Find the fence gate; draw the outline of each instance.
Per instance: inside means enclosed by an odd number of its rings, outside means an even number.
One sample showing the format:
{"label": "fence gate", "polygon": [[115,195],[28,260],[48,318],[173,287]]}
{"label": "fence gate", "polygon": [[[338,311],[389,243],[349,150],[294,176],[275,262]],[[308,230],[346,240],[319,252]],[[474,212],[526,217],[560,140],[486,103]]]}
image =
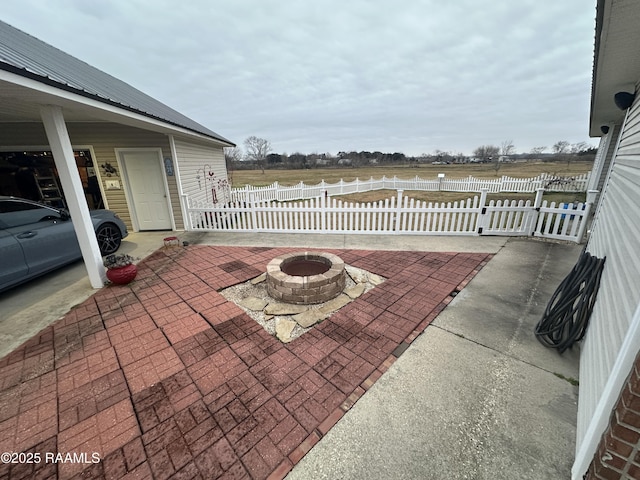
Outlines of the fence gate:
{"label": "fence gate", "polygon": [[491,200],[488,205],[482,209],[482,214],[479,222],[478,233],[482,235],[521,236],[526,236],[533,235],[535,230],[538,213],[537,207],[530,200],[524,201],[508,200],[495,202]]}
{"label": "fence gate", "polygon": [[[539,189],[536,194],[535,202],[527,201],[490,201],[488,205],[482,209],[478,224],[478,235],[516,236],[533,236],[543,238],[571,241],[580,243],[584,235],[589,218],[590,210],[597,191],[588,191],[586,203],[557,204],[553,202],[542,201],[543,190]],[[483,197],[480,203],[486,205]]]}

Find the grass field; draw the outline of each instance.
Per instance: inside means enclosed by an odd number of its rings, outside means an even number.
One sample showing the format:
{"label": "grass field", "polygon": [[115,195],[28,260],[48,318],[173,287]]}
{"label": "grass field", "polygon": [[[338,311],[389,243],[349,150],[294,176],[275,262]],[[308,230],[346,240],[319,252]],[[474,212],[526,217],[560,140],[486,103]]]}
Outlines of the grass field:
{"label": "grass field", "polygon": [[493,164],[425,165],[405,167],[401,166],[372,166],[353,168],[328,168],[288,170],[267,170],[263,173],[259,170],[241,170],[230,172],[233,187],[242,187],[246,185],[261,186],[269,185],[276,181],[283,185],[293,185],[302,181],[307,184],[311,185],[319,183],[322,179],[329,183],[334,183],[342,179],[346,181],[352,181],[357,178],[362,179],[388,177],[411,178],[418,176],[427,179],[436,178],[439,173],[443,173],[450,178],[462,178],[471,175],[478,178],[496,178],[504,175],[519,178],[534,177],[542,173],[564,176],[579,175],[590,171],[594,163],[573,161],[569,164],[565,162],[535,162],[502,164],[497,173]]}
{"label": "grass field", "polygon": [[[547,173],[562,176],[573,176],[590,172],[593,162],[580,162],[574,161],[569,164],[565,162],[541,162],[502,164],[497,174],[493,164],[427,165],[407,167],[386,167],[334,168],[299,170],[265,170],[264,174],[259,170],[231,171],[233,187],[242,187],[246,185],[265,186],[277,181],[282,185],[294,185],[302,181],[306,184],[313,185],[324,179],[327,183],[334,183],[340,180],[352,181],[358,178],[363,179],[387,177],[412,178],[416,176],[427,179],[437,178],[438,173],[443,173],[450,178],[463,178],[471,175],[478,178],[494,178],[505,175],[517,178],[525,178],[534,177],[542,173]],[[421,201],[434,202],[450,202],[466,200],[480,193],[405,191],[404,195]],[[379,190],[332,197],[351,202],[375,202],[398,194],[392,190]],[[552,202],[585,202],[586,193],[559,193],[547,192],[542,199]],[[488,200],[534,200],[536,194],[514,193],[488,194]]]}
{"label": "grass field", "polygon": [[[417,200],[436,203],[462,201],[475,196],[480,196],[480,193],[448,192],[404,191],[403,196],[408,196]],[[344,201],[365,203],[379,201],[393,196],[397,196],[397,192],[392,190],[379,190],[340,196],[333,196],[332,198],[340,199]],[[559,203],[584,202],[586,197],[586,193],[576,193],[546,192],[543,196],[543,200]],[[487,201],[496,200],[531,200],[532,203],[535,198],[535,194],[519,193],[501,193],[499,194],[487,194]]]}

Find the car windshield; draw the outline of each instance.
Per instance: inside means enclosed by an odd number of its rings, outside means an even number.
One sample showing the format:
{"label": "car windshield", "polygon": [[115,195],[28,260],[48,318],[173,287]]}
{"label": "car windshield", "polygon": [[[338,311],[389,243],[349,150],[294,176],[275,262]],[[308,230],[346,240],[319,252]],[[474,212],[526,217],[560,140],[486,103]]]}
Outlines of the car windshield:
{"label": "car windshield", "polygon": [[17,200],[0,201],[0,220],[6,227],[11,228],[36,223],[42,221],[62,218],[58,210],[45,206]]}

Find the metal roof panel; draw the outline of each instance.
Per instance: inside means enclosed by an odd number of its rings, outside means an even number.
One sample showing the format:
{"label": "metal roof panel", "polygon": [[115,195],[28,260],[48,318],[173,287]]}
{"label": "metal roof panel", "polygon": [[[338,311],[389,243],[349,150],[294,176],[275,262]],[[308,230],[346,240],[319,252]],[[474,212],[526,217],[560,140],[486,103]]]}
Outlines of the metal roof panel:
{"label": "metal roof panel", "polygon": [[181,127],[232,145],[232,142],[128,84],[20,30],[0,20],[0,68],[68,91],[72,91],[108,104],[117,106],[176,126]]}

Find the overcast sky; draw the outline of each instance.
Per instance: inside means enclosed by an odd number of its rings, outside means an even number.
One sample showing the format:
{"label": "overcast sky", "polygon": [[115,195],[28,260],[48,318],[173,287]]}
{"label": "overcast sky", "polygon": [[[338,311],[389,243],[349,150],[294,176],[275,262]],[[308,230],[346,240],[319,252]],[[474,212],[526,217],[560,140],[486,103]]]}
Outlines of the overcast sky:
{"label": "overcast sky", "polygon": [[411,156],[440,150],[470,154],[477,146],[512,140],[519,153],[560,141],[598,143],[588,137],[588,127],[596,0],[316,0],[312,1],[274,0],[2,0],[2,20],[134,86],[241,146],[251,134],[269,140],[275,153],[315,153],[361,150],[404,153]]}

